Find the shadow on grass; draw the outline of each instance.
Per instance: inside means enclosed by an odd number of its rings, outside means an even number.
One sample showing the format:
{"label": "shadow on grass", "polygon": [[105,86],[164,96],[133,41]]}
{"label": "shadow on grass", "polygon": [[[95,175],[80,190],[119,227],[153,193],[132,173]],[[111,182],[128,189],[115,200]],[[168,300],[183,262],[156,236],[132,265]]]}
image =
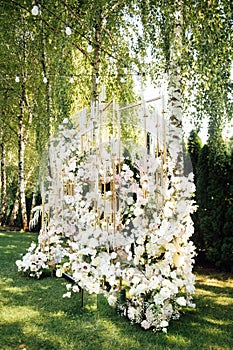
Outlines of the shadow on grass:
{"label": "shadow on grass", "polygon": [[1,298],[2,302],[0,322],[2,326],[0,341],[0,348],[5,350],[18,349],[24,345],[26,350],[114,350],[118,349],[127,350],[139,350],[143,349],[152,350],[220,349],[229,350],[233,348],[232,310],[232,305],[230,301],[232,294],[231,286],[224,287],[224,284],[212,285],[205,283],[205,275],[199,275],[195,300],[198,308],[186,310],[181,316],[180,320],[172,321],[168,330],[168,334],[145,331],[136,325],[131,325],[128,320],[116,314],[115,310],[109,307],[106,300],[101,296],[84,294],[84,307],[82,311],[79,295],[76,295],[69,299],[63,299],[62,296],[65,291],[65,281],[57,278],[46,278],[39,280],[34,280],[17,275],[17,268],[14,261],[20,258],[20,254],[24,253],[32,240],[36,241],[36,234],[12,232],[3,235],[1,231],[0,239],[1,243],[0,259],[1,269]]}
{"label": "shadow on grass", "polygon": [[[42,349],[46,349],[57,350],[57,345],[52,344],[49,340],[45,340],[41,339],[35,335],[33,334],[32,336],[28,335],[25,336],[25,332],[23,330],[21,326],[21,322],[11,322],[13,323],[3,325],[1,332],[4,335],[1,342],[1,339],[0,342],[3,350],[14,349],[33,349],[37,350]],[[32,344],[37,344],[35,345]]]}

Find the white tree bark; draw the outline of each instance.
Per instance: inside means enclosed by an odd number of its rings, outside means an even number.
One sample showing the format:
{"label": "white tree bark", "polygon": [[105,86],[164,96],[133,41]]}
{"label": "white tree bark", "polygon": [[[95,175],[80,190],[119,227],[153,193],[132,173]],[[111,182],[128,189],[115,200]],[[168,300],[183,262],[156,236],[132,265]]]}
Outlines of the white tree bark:
{"label": "white tree bark", "polygon": [[24,168],[25,148],[24,127],[23,122],[25,106],[25,102],[23,96],[21,97],[20,106],[20,114],[18,118],[18,169],[19,191],[19,195],[21,212],[23,228],[25,230],[29,229],[28,228],[28,223],[26,206],[25,189],[25,172]]}
{"label": "white tree bark", "polygon": [[169,148],[169,152],[174,163],[174,172],[176,176],[183,176],[183,153],[182,130],[182,119],[183,115],[182,108],[182,81],[180,61],[181,56],[182,52],[182,2],[179,0],[177,2],[177,10],[174,16],[175,22],[173,39],[171,43],[170,54],[170,65],[168,73],[168,102],[169,124],[170,125],[168,146]]}

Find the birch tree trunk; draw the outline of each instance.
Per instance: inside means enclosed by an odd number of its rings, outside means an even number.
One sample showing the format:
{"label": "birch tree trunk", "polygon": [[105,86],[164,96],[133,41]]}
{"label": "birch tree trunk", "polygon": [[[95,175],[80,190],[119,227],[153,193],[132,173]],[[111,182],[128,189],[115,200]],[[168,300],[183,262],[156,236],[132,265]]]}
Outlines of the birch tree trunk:
{"label": "birch tree trunk", "polygon": [[176,11],[174,15],[174,30],[173,37],[170,48],[170,66],[168,72],[168,107],[170,126],[169,143],[168,145],[170,154],[174,164],[174,174],[179,177],[179,176],[183,176],[184,171],[183,160],[183,149],[182,126],[182,119],[183,115],[182,106],[183,99],[182,88],[181,61],[182,51],[182,1],[178,0],[176,3]]}
{"label": "birch tree trunk", "polygon": [[98,12],[99,14],[98,18],[96,18],[95,23],[95,33],[94,40],[95,44],[93,57],[92,68],[91,95],[91,99],[92,103],[96,104],[98,99],[98,85],[97,81],[99,77],[100,56],[100,50],[101,40],[100,35],[102,23],[101,18],[102,12],[101,7]]}
{"label": "birch tree trunk", "polygon": [[30,225],[30,221],[32,220],[33,216],[33,209],[36,205],[37,190],[37,186],[35,184],[34,189],[32,196],[32,200],[30,213],[29,220],[29,227]]}
{"label": "birch tree trunk", "polygon": [[43,77],[47,79],[45,92],[46,100],[46,109],[47,117],[49,120],[49,133],[48,137],[49,139],[52,135],[53,131],[53,123],[52,108],[51,89],[51,83],[48,74],[48,65],[47,61],[48,61],[47,55],[46,44],[44,29],[43,25],[43,21],[41,21],[41,34],[42,46],[42,50],[41,55],[42,53],[41,61],[44,75],[45,76]]}
{"label": "birch tree trunk", "polygon": [[13,209],[12,209],[9,221],[9,225],[12,226],[14,226],[19,212],[19,187],[18,185],[15,197],[14,206],[13,204]]}
{"label": "birch tree trunk", "polygon": [[25,171],[24,167],[25,149],[24,127],[23,123],[25,111],[25,80],[22,84],[22,95],[20,101],[20,114],[18,118],[18,168],[19,194],[19,198],[22,220],[23,228],[24,230],[28,230],[28,223],[26,206],[25,189]]}
{"label": "birch tree trunk", "polygon": [[0,219],[1,225],[5,225],[6,223],[6,201],[7,197],[6,188],[6,155],[4,142],[2,141],[0,146],[1,158],[1,212]]}
{"label": "birch tree trunk", "polygon": [[[10,218],[9,223],[10,226],[14,226],[19,212],[20,207],[19,194],[19,185],[17,188],[17,192],[16,192],[14,204],[11,214]],[[32,174],[32,168],[31,171],[27,172],[27,176],[25,176],[24,183],[24,187],[27,188],[27,184],[29,179]],[[30,207],[33,208],[33,207],[34,206]],[[36,188],[36,185],[35,186]]]}
{"label": "birch tree trunk", "polygon": [[[32,122],[33,113],[30,107],[26,89],[28,57],[27,42],[25,31],[23,37],[23,48],[22,55],[24,68],[23,72],[23,76],[21,88],[21,93],[19,101],[20,108],[20,112],[18,118],[18,182],[19,204],[21,214],[23,230],[26,231],[28,230],[28,223],[26,201],[25,190],[26,186],[25,175],[25,149],[29,136],[29,126]],[[23,17],[23,23],[25,24],[24,19]],[[25,125],[27,126],[25,131]]]}

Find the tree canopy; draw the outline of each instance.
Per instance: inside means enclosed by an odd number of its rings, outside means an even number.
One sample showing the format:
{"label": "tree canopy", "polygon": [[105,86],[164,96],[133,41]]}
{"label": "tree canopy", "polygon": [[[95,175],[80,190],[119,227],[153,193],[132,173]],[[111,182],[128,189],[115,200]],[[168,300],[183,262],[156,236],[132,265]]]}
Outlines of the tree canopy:
{"label": "tree canopy", "polygon": [[[102,84],[106,84],[107,100],[114,97],[123,103],[134,100],[133,81],[150,76],[155,85],[159,86],[162,80],[169,78],[171,88],[173,85],[173,105],[174,109],[175,77],[179,77],[179,93],[176,97],[188,117],[193,112],[193,121],[195,125],[203,118],[209,117],[209,145],[214,149],[220,136],[224,122],[232,117],[232,82],[230,78],[232,63],[233,14],[232,1],[228,0],[143,0],[139,2],[134,0],[121,1],[115,0],[82,1],[74,0],[52,0],[48,2],[44,0],[34,3],[29,0],[2,0],[0,6],[0,36],[2,47],[0,54],[0,72],[1,86],[0,91],[2,159],[6,159],[7,181],[8,213],[12,210],[18,179],[26,180],[26,195],[30,196],[38,177],[38,170],[42,153],[49,138],[64,117],[69,117],[76,110],[88,106],[91,100],[95,101],[100,93]],[[5,191],[2,183],[2,199]],[[175,123],[179,125],[179,117]]]}

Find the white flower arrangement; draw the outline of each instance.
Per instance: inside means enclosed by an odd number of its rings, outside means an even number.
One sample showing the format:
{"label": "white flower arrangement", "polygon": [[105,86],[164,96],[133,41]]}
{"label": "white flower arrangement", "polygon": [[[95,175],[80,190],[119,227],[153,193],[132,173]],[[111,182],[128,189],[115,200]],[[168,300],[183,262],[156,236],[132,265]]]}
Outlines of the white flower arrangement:
{"label": "white flower arrangement", "polygon": [[32,243],[28,250],[28,252],[24,255],[22,260],[18,260],[17,259],[16,264],[18,267],[18,271],[22,271],[24,272],[28,270],[30,271],[30,277],[35,277],[39,278],[42,273],[42,271],[48,267],[47,262],[48,264],[48,257],[46,253],[41,252],[39,248],[36,244]]}
{"label": "white flower arrangement", "polygon": [[[163,166],[161,157],[156,158],[148,156],[146,165],[147,173],[143,172],[139,158],[134,163],[122,157],[119,162],[106,152],[104,161],[100,162],[96,154],[82,154],[76,149],[80,147],[80,138],[70,129],[65,131],[63,125],[52,147],[52,154],[57,156],[53,160],[54,167],[48,177],[47,208],[50,212],[50,219],[45,230],[39,234],[38,245],[32,244],[22,259],[16,262],[19,271],[28,272],[30,276],[40,277],[43,270],[56,265],[56,277],[62,277],[63,273],[69,273],[74,281],[74,285],[67,284],[67,291],[62,297],[71,297],[72,293],[79,293],[81,288],[89,293],[104,294],[110,306],[116,307],[117,311],[128,318],[130,322],[140,324],[143,329],[167,332],[170,320],[179,318],[179,308],[193,305],[191,301],[194,290],[194,276],[192,272],[192,266],[194,262],[195,250],[193,244],[189,239],[193,232],[193,226],[190,215],[195,209],[195,204],[192,199],[194,188],[192,176],[179,178],[173,176],[173,164],[168,157],[165,171],[162,178],[162,184],[155,183],[156,169]],[[66,189],[64,194],[64,184],[72,184],[71,193]],[[69,143],[62,142],[64,136],[69,139]],[[63,195],[56,196],[63,191]]]}

